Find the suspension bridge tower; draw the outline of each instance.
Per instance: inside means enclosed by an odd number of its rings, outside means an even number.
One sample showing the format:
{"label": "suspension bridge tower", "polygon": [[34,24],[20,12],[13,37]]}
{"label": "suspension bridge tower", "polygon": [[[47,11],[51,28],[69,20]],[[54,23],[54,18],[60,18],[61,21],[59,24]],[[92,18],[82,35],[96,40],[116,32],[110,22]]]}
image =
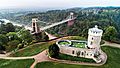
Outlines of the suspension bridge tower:
{"label": "suspension bridge tower", "polygon": [[40,28],[38,26],[38,18],[33,18],[32,21],[32,33],[35,34],[40,33]]}
{"label": "suspension bridge tower", "polygon": [[72,26],[74,23],[74,18],[75,20],[74,13],[72,11],[69,16],[70,21],[69,19],[68,24],[68,26]]}

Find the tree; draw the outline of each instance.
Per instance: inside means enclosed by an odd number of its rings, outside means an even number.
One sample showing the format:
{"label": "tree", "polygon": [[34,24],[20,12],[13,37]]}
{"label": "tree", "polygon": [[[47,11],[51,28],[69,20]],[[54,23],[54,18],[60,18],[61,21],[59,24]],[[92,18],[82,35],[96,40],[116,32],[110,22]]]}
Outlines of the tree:
{"label": "tree", "polygon": [[19,32],[23,27],[24,29],[24,26],[20,27],[22,26],[15,26],[15,32]]}
{"label": "tree", "polygon": [[59,47],[55,44],[54,44],[50,46],[49,47],[49,55],[54,58],[57,58],[59,55],[59,49],[60,51]]}
{"label": "tree", "polygon": [[6,32],[9,33],[10,32],[14,32],[15,30],[15,28],[13,24],[11,23],[7,23],[5,27],[6,28]]}
{"label": "tree", "polygon": [[24,30],[20,30],[17,34],[18,36],[22,41],[22,43],[26,44],[30,44],[31,43],[33,39],[32,36],[29,31],[22,29]]}
{"label": "tree", "polygon": [[5,48],[0,41],[0,52],[1,54],[3,50],[4,52]]}
{"label": "tree", "polygon": [[20,49],[24,47],[24,45],[22,43],[18,45],[17,48]]}
{"label": "tree", "polygon": [[117,31],[115,27],[111,26],[110,26],[106,28],[105,31],[103,38],[108,41],[111,41],[117,37]]}
{"label": "tree", "polygon": [[7,33],[6,30],[5,24],[2,24],[1,22],[0,27],[0,34],[6,34]]}
{"label": "tree", "polygon": [[10,41],[15,40],[19,40],[20,42],[20,40],[17,35],[16,32],[10,32],[6,34],[9,40]]}
{"label": "tree", "polygon": [[6,35],[0,34],[0,41],[1,45],[5,45],[8,41],[8,39]]}
{"label": "tree", "polygon": [[17,48],[18,46],[18,44],[20,44],[19,40],[11,40],[13,41],[9,41],[7,44],[8,46],[7,47],[7,51],[11,51]]}
{"label": "tree", "polygon": [[37,42],[41,41],[45,41],[49,40],[48,34],[47,36],[45,32],[39,32],[41,33],[37,33],[33,35],[34,40]]}

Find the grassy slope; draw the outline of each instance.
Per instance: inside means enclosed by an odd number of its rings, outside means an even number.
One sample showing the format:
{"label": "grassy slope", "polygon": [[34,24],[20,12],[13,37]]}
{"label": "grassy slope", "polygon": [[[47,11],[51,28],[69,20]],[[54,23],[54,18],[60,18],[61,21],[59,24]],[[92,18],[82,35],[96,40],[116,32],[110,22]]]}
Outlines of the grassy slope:
{"label": "grassy slope", "polygon": [[[120,67],[119,63],[120,64],[119,58],[120,54],[120,49],[118,48],[116,48],[105,46],[101,48],[103,49],[101,50],[103,50],[107,53],[108,57],[108,60],[106,64],[102,66],[97,67],[91,66],[76,65],[65,64],[59,63],[47,62],[43,62],[36,65],[36,68],[62,68],[60,67],[65,68],[119,68]],[[32,45],[17,52],[11,55],[14,56],[28,56],[36,54],[40,52],[48,47],[48,44],[54,43],[52,40],[51,42],[47,42],[45,43]],[[3,60],[1,61],[0,62],[0,68],[1,68],[1,65],[2,63],[7,62],[11,62],[7,60]],[[9,66],[7,67],[11,66],[10,67],[13,65],[14,67],[14,63],[9,64],[5,63],[4,65]],[[22,60],[18,61],[15,61],[15,63],[19,63],[22,65],[20,66],[25,66],[23,65],[25,64],[21,64]],[[75,40],[80,38],[77,37],[71,37],[73,38],[69,37],[69,39],[75,39]],[[26,64],[27,61],[28,60],[24,61]],[[2,66],[2,68],[4,68],[4,66]],[[66,39],[68,39],[67,37]],[[12,68],[14,68],[13,66]],[[22,67],[24,68],[26,67]]]}
{"label": "grassy slope", "polygon": [[15,56],[16,57],[20,56],[18,57],[27,56],[32,56],[37,54],[48,48],[50,44],[51,46],[51,44],[55,42],[48,42],[44,43],[46,42],[39,44],[35,44],[25,48],[10,55],[11,56]]}
{"label": "grassy slope", "polygon": [[118,48],[111,47],[107,46],[103,46],[105,47],[102,47],[102,50],[108,55],[108,59],[106,63],[107,64],[105,64],[102,66],[97,67],[93,66],[89,66],[79,65],[74,65],[66,64],[58,63],[48,62],[44,62],[37,64],[35,68],[120,68],[120,49]]}
{"label": "grassy slope", "polygon": [[[15,57],[22,56],[32,56],[37,54],[46,49],[51,45],[55,43],[54,39],[53,41],[45,42],[37,44],[32,45],[25,48],[16,52],[11,54],[10,56],[17,56]],[[84,40],[84,38],[77,36],[68,36],[70,37],[65,37],[61,39],[74,39],[75,40],[80,39]]]}
{"label": "grassy slope", "polygon": [[33,59],[20,60],[6,60],[0,59],[0,68],[30,68],[30,67],[34,61]]}
{"label": "grassy slope", "polygon": [[89,62],[94,63],[96,62],[92,59],[85,58],[72,56],[64,54],[60,54],[58,58],[59,59],[64,60],[68,60],[81,62]]}

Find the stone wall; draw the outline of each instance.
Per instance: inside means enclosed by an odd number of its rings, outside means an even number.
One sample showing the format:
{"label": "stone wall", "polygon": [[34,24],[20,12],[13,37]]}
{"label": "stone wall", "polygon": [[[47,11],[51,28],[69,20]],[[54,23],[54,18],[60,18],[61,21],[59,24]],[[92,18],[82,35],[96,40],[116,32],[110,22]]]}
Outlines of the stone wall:
{"label": "stone wall", "polygon": [[73,56],[83,57],[88,58],[93,58],[94,56],[94,51],[95,53],[94,49],[80,48],[71,47],[63,46],[59,46],[60,50],[61,53]]}

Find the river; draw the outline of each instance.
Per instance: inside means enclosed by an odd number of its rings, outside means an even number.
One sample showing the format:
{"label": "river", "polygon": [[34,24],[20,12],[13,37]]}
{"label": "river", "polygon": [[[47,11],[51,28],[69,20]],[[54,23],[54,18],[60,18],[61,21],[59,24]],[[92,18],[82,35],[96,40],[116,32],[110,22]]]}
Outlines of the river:
{"label": "river", "polygon": [[[0,19],[1,20],[5,22],[5,24],[10,22],[11,23],[15,26],[20,26],[20,27],[24,26],[26,28],[24,29],[31,30],[32,32],[32,28],[26,25],[17,23],[6,19]],[[48,34],[49,40],[51,40],[57,38],[57,37],[46,32],[45,32],[47,36]]]}
{"label": "river", "polygon": [[14,22],[6,19],[0,19],[1,20],[5,22],[5,25],[7,23],[11,23],[15,26],[20,26],[20,27],[24,26],[26,28],[24,29],[32,30],[32,28],[26,25],[17,23],[18,22]]}

